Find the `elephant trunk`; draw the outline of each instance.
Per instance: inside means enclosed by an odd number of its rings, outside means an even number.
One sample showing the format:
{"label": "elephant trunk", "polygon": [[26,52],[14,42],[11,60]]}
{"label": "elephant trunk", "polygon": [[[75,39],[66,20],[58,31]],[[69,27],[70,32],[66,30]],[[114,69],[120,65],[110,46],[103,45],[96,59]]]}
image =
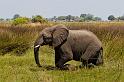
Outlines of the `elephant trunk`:
{"label": "elephant trunk", "polygon": [[34,53],[35,61],[37,65],[37,66],[41,67],[39,60],[39,50],[40,46],[38,46],[36,47],[35,45],[34,49]]}
{"label": "elephant trunk", "polygon": [[35,43],[34,46],[34,55],[35,61],[37,65],[37,66],[41,67],[39,60],[39,50],[40,46],[43,46],[43,39],[41,37],[40,39],[38,38]]}

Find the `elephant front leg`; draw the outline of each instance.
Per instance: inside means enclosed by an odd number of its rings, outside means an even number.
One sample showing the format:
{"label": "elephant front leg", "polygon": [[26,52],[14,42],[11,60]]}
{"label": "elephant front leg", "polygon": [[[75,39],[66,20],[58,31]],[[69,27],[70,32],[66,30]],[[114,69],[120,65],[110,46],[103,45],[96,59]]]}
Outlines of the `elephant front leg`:
{"label": "elephant front leg", "polygon": [[65,64],[67,62],[73,59],[72,50],[71,52],[70,48],[66,48],[66,45],[65,45],[60,48],[56,48],[55,51],[55,63],[56,67],[57,67],[63,70],[68,70],[69,68],[68,69],[69,65]]}
{"label": "elephant front leg", "polygon": [[57,67],[63,70],[69,70],[69,64],[64,64],[67,62],[71,60],[72,59],[66,58],[62,58],[57,61],[56,57],[55,59],[55,63],[56,67]]}

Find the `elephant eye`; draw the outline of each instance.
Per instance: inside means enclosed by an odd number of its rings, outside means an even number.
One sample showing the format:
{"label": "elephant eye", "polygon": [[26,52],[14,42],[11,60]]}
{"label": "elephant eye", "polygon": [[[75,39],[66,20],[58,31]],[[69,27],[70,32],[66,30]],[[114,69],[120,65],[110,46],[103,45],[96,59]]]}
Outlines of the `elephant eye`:
{"label": "elephant eye", "polygon": [[53,39],[50,37],[46,37],[43,39]]}
{"label": "elephant eye", "polygon": [[47,39],[47,37],[45,36],[42,37],[45,39]]}
{"label": "elephant eye", "polygon": [[47,37],[45,36],[42,38],[46,41],[48,41],[52,39],[52,37]]}
{"label": "elephant eye", "polygon": [[43,37],[43,39],[46,39],[47,38],[44,34]]}

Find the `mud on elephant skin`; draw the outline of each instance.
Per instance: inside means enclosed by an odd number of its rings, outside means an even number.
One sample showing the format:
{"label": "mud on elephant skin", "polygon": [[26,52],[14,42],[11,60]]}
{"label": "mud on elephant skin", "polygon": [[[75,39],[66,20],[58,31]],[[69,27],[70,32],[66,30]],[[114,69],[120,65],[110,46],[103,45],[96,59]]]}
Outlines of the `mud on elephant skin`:
{"label": "mud on elephant skin", "polygon": [[70,30],[65,27],[67,26],[61,25],[55,25],[55,26],[43,29],[40,33],[38,38],[36,40],[34,44],[34,53],[35,61],[38,66],[41,66],[39,62],[39,56],[38,58],[39,52],[38,54],[40,46],[47,45],[54,47],[55,53],[55,66],[61,69],[68,69],[68,66],[64,64],[70,60],[74,60],[82,62],[82,66],[86,66],[86,67],[90,64],[99,65],[103,64],[103,50],[101,41],[99,40],[95,34],[89,31],[85,30]]}

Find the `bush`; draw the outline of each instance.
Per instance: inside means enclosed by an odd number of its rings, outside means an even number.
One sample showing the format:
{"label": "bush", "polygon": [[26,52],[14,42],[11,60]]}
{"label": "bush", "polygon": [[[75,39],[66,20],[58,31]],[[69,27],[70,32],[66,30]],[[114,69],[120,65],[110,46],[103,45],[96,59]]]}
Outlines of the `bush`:
{"label": "bush", "polygon": [[38,22],[43,23],[47,23],[48,21],[41,16],[39,15],[34,16],[32,17],[32,21],[33,23]]}
{"label": "bush", "polygon": [[23,43],[19,44],[21,43],[13,43],[9,44],[9,43],[5,46],[1,47],[0,54],[0,55],[4,55],[8,53],[13,53],[18,56],[22,55],[23,54],[30,48],[29,45],[30,44]]}
{"label": "bush", "polygon": [[12,21],[13,26],[14,25],[25,24],[29,22],[31,20],[28,18],[24,17],[20,17],[15,19]]}
{"label": "bush", "polygon": [[22,55],[29,49],[30,49],[33,44],[33,40],[35,40],[32,38],[36,38],[34,36],[36,31],[32,28],[21,27],[17,26],[13,26],[11,27],[0,27],[0,55],[11,54],[18,55],[18,56]]}

